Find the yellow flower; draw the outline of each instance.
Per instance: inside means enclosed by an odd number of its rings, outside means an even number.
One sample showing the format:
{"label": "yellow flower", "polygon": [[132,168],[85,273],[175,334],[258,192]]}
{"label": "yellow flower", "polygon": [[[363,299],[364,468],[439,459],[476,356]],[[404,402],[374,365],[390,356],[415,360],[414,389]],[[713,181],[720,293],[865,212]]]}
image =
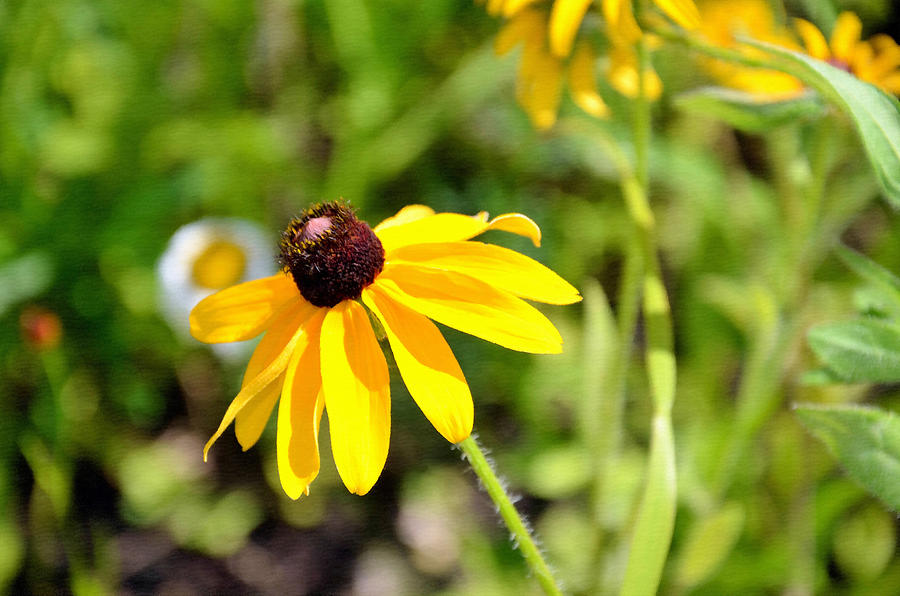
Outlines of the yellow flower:
{"label": "yellow flower", "polygon": [[[556,10],[550,15],[539,9],[530,8],[518,11],[496,37],[495,50],[498,55],[503,55],[522,43],[523,47],[516,85],[516,97],[536,128],[541,130],[548,129],[555,123],[562,92],[563,78],[567,78],[572,99],[582,109],[595,117],[605,117],[608,113],[608,108],[597,90],[594,69],[596,55],[591,45],[583,41],[578,43],[571,58],[567,59],[574,42],[574,34],[582,16],[571,12],[563,13]],[[554,6],[567,6],[566,2],[558,0]]]}
{"label": "yellow flower", "polygon": [[900,94],[900,46],[890,37],[884,34],[879,34],[866,41],[861,40],[862,25],[858,16],[851,12],[843,12],[837,17],[829,42],[815,25],[803,19],[796,19],[796,28],[804,43],[807,53],[812,57],[829,63],[853,74],[858,78],[873,84],[892,94]]}
{"label": "yellow flower", "polygon": [[[850,72],[860,79],[874,84],[891,93],[900,94],[900,47],[890,36],[879,34],[867,41],[860,40],[862,26],[858,17],[850,12],[840,13],[829,41],[814,24],[802,19],[795,19],[796,32],[802,40],[803,46],[798,42],[793,31],[776,22],[770,3],[765,0],[711,0],[701,4],[702,22],[701,31],[710,42],[716,45],[738,49],[749,57],[766,58],[766,52],[739,43],[736,37],[745,37],[773,44],[795,51],[804,53]],[[710,73],[723,85],[758,95],[764,101],[786,99],[795,96],[804,90],[804,84],[794,77],[775,70],[746,67],[724,61],[709,59],[705,64]]]}
{"label": "yellow flower", "polygon": [[[770,43],[796,51],[803,51],[787,28],[777,23],[768,0],[713,0],[704,2],[700,5],[702,17],[701,32],[712,43],[718,46],[737,49],[749,57],[762,58],[768,56],[763,51],[739,43],[736,37],[745,37]],[[746,67],[730,62],[713,59],[705,59],[704,66],[721,85],[755,94],[763,101],[768,101],[791,98],[802,92],[804,88],[802,82],[792,76],[776,70]]]}
{"label": "yellow flower", "polygon": [[[554,0],[549,11],[538,7],[538,0],[488,0],[486,10],[493,15],[501,15],[510,20],[498,35],[495,46],[496,53],[503,55],[522,43],[523,49],[517,80],[517,99],[537,129],[549,129],[556,121],[564,79],[566,79],[573,101],[586,112],[597,117],[606,117],[608,108],[597,90],[594,69],[597,56],[592,44],[585,40],[575,41],[593,0]],[[642,34],[632,14],[630,0],[602,0],[602,8],[611,49],[608,55],[606,73],[611,85],[626,96],[635,97],[638,93],[637,56],[633,46]],[[680,25],[694,29],[699,23],[699,16],[692,0],[656,0],[655,4]],[[652,100],[661,94],[661,84],[655,72],[649,71],[645,75],[645,91]]]}
{"label": "yellow flower", "polygon": [[362,495],[369,491],[382,471],[387,455],[390,430],[389,372],[369,315],[383,328],[401,376],[413,398],[437,431],[453,444],[467,438],[473,426],[473,403],[466,380],[445,339],[429,319],[514,350],[533,353],[560,353],[562,340],[552,322],[521,298],[553,304],[571,304],[581,299],[577,290],[545,266],[515,251],[470,240],[487,230],[502,230],[525,236],[539,246],[540,229],[522,214],[505,214],[489,220],[484,213],[471,217],[453,213],[436,213],[422,205],[408,206],[372,230],[341,203],[327,203],[313,207],[290,223],[281,240],[282,273],[222,290],[199,303],[189,316],[192,335],[209,343],[249,339],[265,332],[249,362],[241,388],[203,454],[234,420],[238,441],[246,451],[257,441],[276,402],[280,400],[277,417],[277,463],[282,486],[291,499],[307,493],[319,469],[318,432],[322,412],[327,408],[333,456],[339,473],[349,491]]}

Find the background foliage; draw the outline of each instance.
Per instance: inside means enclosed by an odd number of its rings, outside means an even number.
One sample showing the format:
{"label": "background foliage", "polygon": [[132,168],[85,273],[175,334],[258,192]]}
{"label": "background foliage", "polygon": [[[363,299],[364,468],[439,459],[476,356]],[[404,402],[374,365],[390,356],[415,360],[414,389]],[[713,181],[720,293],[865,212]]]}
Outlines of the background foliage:
{"label": "background foliage", "polygon": [[[310,497],[294,503],[281,493],[274,466],[274,427],[246,454],[226,434],[204,466],[200,451],[240,381],[244,360],[222,360],[160,315],[155,265],[177,227],[208,215],[250,218],[276,235],[290,216],[314,201],[344,196],[373,224],[410,202],[463,213],[523,211],[541,224],[543,248],[499,234],[491,238],[540,259],[584,290],[583,306],[545,309],[567,341],[563,356],[520,355],[445,329],[476,397],[476,429],[509,481],[569,590],[583,594],[613,592],[620,583],[646,456],[651,404],[638,361],[631,364],[624,411],[610,410],[603,374],[616,337],[611,321],[630,235],[613,165],[596,144],[598,136],[622,138],[622,121],[590,122],[566,104],[557,133],[537,134],[512,99],[515,57],[495,58],[490,45],[498,25],[470,2],[381,0],[160,0],[12,0],[0,4],[0,471],[0,588],[12,593],[190,593],[529,594],[537,590],[471,473],[421,415],[394,374],[393,431],[387,469],[368,497],[347,495],[327,455]],[[657,105],[651,176],[665,280],[672,301],[680,376],[674,415],[679,483],[678,514],[672,551],[663,579],[664,593],[899,593],[896,517],[845,473],[791,411],[794,402],[873,405],[895,411],[900,394],[885,378],[829,376],[806,343],[809,328],[878,310],[874,293],[832,250],[840,240],[892,272],[900,271],[897,214],[884,201],[851,123],[830,113],[787,119],[764,131],[740,132],[668,95]],[[684,49],[655,56],[671,96],[703,82]],[[59,318],[59,345],[36,346],[29,322],[35,313]],[[870,30],[890,30],[888,3],[854,2]],[[808,199],[816,167],[827,171],[814,212]],[[628,104],[609,95],[612,108],[627,121]]]}

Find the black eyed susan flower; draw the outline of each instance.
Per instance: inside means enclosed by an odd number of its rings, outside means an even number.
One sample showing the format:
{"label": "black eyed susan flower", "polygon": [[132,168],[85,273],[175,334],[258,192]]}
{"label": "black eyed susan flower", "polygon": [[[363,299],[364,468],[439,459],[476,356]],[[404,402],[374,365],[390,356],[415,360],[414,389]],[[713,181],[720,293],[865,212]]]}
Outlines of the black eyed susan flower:
{"label": "black eyed susan flower", "polygon": [[861,40],[862,24],[858,16],[851,12],[845,11],[838,16],[828,41],[822,33],[815,25],[802,19],[796,19],[797,30],[803,41],[808,54],[812,57],[827,62],[852,74],[862,80],[873,84],[892,94],[900,94],[900,47],[889,35],[879,34],[866,41]]}
{"label": "black eyed susan flower", "polygon": [[577,290],[545,266],[513,250],[470,240],[488,230],[503,230],[528,237],[539,246],[539,226],[522,214],[505,214],[489,220],[485,213],[472,217],[451,213],[436,213],[422,205],[410,205],[372,229],[341,202],[316,205],[291,222],[283,234],[280,246],[283,270],[276,275],[236,285],[206,298],[189,314],[192,335],[209,343],[246,340],[265,332],[249,362],[241,388],[204,451],[204,455],[233,421],[238,442],[247,450],[257,441],[277,401],[277,463],[284,492],[294,499],[307,492],[319,469],[318,431],[323,410],[327,410],[333,456],[341,479],[351,492],[362,495],[369,491],[379,476],[387,456],[390,431],[390,396],[387,364],[369,318],[369,312],[383,328],[400,373],[412,397],[438,432],[453,444],[470,436],[473,422],[473,400],[460,366],[432,320],[514,350],[533,353],[560,353],[562,340],[552,322],[521,298],[553,304],[571,304],[581,299]]}

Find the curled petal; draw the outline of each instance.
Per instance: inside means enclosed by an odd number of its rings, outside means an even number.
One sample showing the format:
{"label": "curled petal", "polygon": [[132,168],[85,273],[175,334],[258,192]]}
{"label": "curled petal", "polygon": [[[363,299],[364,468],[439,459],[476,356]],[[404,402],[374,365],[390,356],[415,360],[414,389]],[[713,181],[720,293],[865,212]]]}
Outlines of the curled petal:
{"label": "curled petal", "polygon": [[383,290],[374,285],[363,291],[362,300],[381,322],[384,328],[401,375],[411,395],[425,415],[442,436],[452,443],[458,443],[470,435],[473,423],[473,405],[470,391],[455,357],[437,327],[425,317],[390,299]]}
{"label": "curled petal", "polygon": [[441,243],[404,247],[392,253],[391,263],[404,263],[463,274],[523,298],[553,304],[571,304],[581,300],[578,290],[551,270],[533,259],[507,248],[473,241]]}
{"label": "curled petal", "polygon": [[242,341],[254,337],[262,332],[281,309],[302,298],[289,275],[282,272],[273,276],[247,282],[227,288],[209,296],[197,304],[191,312],[189,317],[191,334],[198,340],[208,343]]}
{"label": "curled petal", "polygon": [[282,375],[286,369],[294,349],[300,341],[303,334],[303,323],[318,310],[314,308],[308,309],[301,309],[297,311],[292,332],[290,338],[277,355],[255,376],[250,381],[245,383],[240,391],[230,404],[217,430],[204,447],[203,457],[206,462],[209,449],[242,410],[265,390],[271,384],[276,382]]}
{"label": "curled petal", "polygon": [[[243,377],[242,388],[251,383],[284,349],[298,327],[304,324],[318,309],[306,301],[301,301],[296,307],[283,309],[272,321],[269,329],[254,350]],[[278,399],[284,379],[281,375],[262,389],[241,409],[235,415],[235,433],[239,443],[245,451],[254,445],[264,430],[274,405]]]}
{"label": "curled petal", "polygon": [[537,247],[540,243],[541,235],[540,229],[533,220],[521,214],[503,214],[487,222],[482,213],[474,217],[453,213],[439,213],[375,231],[389,258],[392,251],[407,245],[467,240],[489,230],[501,230],[528,237]]}
{"label": "curled petal", "polygon": [[392,299],[443,324],[513,350],[534,353],[560,353],[562,340],[554,325],[539,311],[513,295],[470,277],[453,272],[436,270],[416,265],[388,263],[373,285],[381,289]]}
{"label": "curled petal", "polygon": [[324,399],[321,388],[319,341],[321,324],[326,311],[322,309],[306,325],[303,340],[295,349],[286,371],[279,407],[277,423],[277,459],[280,481],[287,495],[294,500],[309,492],[309,485],[317,476],[319,469],[319,456],[318,439],[319,425],[324,407]]}
{"label": "curled petal", "polygon": [[427,206],[415,204],[416,205],[409,205],[404,207],[393,216],[384,220],[373,229],[376,232],[393,226],[415,221],[434,214],[434,210]]}
{"label": "curled petal", "polygon": [[328,310],[323,323],[320,340],[322,385],[328,415],[332,449],[338,472],[349,491],[359,495],[366,494],[374,484],[382,471],[387,456],[390,430],[390,391],[387,365],[364,308],[354,301],[347,300]]}

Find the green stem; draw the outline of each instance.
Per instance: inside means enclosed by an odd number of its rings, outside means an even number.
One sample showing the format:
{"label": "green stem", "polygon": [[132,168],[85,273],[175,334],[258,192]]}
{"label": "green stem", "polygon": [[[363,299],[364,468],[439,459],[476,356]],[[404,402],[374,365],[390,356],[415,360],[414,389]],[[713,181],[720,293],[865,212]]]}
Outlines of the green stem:
{"label": "green stem", "polygon": [[[654,410],[646,482],[631,541],[630,550],[621,592],[625,596],[646,596],[657,592],[673,535],[676,503],[675,450],[671,419],[671,412],[675,394],[676,372],[670,307],[657,255],[655,220],[648,199],[649,174],[648,161],[651,113],[645,87],[645,73],[649,71],[649,51],[642,37],[637,43],[639,95],[635,103],[634,130],[635,158],[635,175],[623,179],[623,192],[627,208],[634,224],[643,263],[642,300],[641,306],[646,334],[646,350],[645,363]],[[635,12],[639,19],[641,2],[637,1]]]}
{"label": "green stem", "polygon": [[562,592],[558,585],[524,521],[515,508],[497,476],[474,437],[470,436],[458,444],[481,483],[497,507],[500,514],[511,533],[523,556],[541,586],[548,595],[561,596]]}

